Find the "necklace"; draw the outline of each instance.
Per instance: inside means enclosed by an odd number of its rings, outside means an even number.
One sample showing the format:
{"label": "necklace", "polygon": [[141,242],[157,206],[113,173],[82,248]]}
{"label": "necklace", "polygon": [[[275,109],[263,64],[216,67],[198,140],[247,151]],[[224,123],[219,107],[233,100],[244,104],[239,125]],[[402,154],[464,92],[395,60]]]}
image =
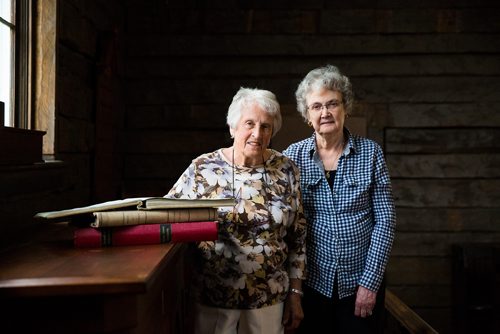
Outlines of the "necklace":
{"label": "necklace", "polygon": [[[261,225],[272,222],[273,218],[272,214],[269,208],[268,200],[271,193],[270,185],[273,185],[273,181],[269,179],[268,171],[266,166],[267,162],[264,158],[264,154],[262,154],[263,165],[262,182],[262,190],[263,204],[268,214],[269,219],[260,223],[253,224],[253,228],[260,228]],[[234,147],[232,153],[232,196],[235,201],[235,203],[232,209],[232,216],[231,221],[238,227],[240,224],[240,220],[238,211],[237,206],[239,206],[242,199],[242,186],[236,194],[235,186],[235,158]],[[249,166],[252,168],[258,168],[253,166]]]}
{"label": "necklace", "polygon": [[[342,141],[341,149],[339,151],[336,156],[334,160],[334,166],[335,168],[335,163],[339,161],[338,160],[340,156],[343,151],[343,150],[345,143],[346,142]],[[336,169],[330,170],[326,170],[325,168],[325,175],[328,180],[330,177],[330,172],[334,171]]]}

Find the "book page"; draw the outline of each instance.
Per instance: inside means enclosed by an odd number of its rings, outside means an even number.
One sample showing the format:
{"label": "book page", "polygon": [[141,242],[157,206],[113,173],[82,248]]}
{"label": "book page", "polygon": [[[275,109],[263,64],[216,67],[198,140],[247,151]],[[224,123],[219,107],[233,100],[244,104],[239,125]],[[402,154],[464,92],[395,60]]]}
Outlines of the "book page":
{"label": "book page", "polygon": [[160,197],[139,197],[135,198],[128,198],[120,200],[114,200],[87,206],[63,210],[36,213],[35,218],[49,219],[53,219],[97,212],[129,208],[134,210],[138,209],[143,210],[172,209],[177,208],[214,208],[228,206],[234,206],[235,203],[233,198],[225,199],[176,199]]}
{"label": "book page", "polygon": [[215,199],[181,199],[171,198],[157,197],[153,197],[144,200],[138,209],[147,210],[161,209],[184,208],[190,208],[227,207],[227,206],[231,207],[235,205],[235,201],[233,198]]}
{"label": "book page", "polygon": [[52,219],[77,215],[81,214],[90,213],[101,211],[105,211],[123,208],[132,207],[136,208],[136,207],[141,205],[143,201],[149,197],[140,197],[138,198],[130,198],[119,200],[114,200],[87,206],[55,211],[43,212],[38,213],[33,217],[37,218]]}

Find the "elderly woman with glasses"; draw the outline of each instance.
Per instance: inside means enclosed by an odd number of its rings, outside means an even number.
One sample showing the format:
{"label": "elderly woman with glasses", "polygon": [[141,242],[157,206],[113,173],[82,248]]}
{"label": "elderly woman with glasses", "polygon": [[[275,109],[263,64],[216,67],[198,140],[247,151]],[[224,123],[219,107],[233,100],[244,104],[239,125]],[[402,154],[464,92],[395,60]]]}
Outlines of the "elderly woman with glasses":
{"label": "elderly woman with glasses", "polygon": [[304,283],[304,294],[303,303],[304,317],[298,333],[311,333],[316,328],[332,328],[327,333],[375,333],[381,331],[381,320],[384,307],[384,273],[395,235],[395,211],[389,175],[381,148],[372,140],[351,134],[345,126],[345,121],[351,111],[353,103],[353,94],[350,80],[334,66],[329,65],[309,71],[296,90],[297,109],[304,119],[314,130],[311,137],[290,145],[283,153],[298,165],[301,175],[300,179],[305,216],[307,221],[307,242],[308,276]]}
{"label": "elderly woman with glasses", "polygon": [[306,229],[303,214],[299,186],[299,170],[291,160],[275,150],[268,148],[271,139],[281,127],[280,106],[274,94],[266,90],[241,88],[234,97],[227,114],[227,122],[233,142],[231,147],[222,148],[195,158],[165,197],[178,198],[235,198],[235,207],[219,208],[219,237],[217,241],[200,242],[196,246],[196,268],[197,298],[195,308],[195,333],[262,333],[277,334],[297,327],[303,317],[301,302],[302,291],[301,282],[305,277],[305,243]]}

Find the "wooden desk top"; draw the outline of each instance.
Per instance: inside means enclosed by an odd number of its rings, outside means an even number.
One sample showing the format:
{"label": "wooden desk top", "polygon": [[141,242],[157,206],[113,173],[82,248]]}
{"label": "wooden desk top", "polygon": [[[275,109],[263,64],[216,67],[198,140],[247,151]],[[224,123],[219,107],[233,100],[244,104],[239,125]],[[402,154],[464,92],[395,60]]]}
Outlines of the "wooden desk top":
{"label": "wooden desk top", "polygon": [[89,294],[105,294],[142,293],[146,291],[161,271],[180,250],[186,244],[168,244],[80,249],[72,247],[72,228],[66,224],[54,224],[47,227],[47,232],[37,240],[0,253],[0,296],[18,297],[43,296],[65,296]]}

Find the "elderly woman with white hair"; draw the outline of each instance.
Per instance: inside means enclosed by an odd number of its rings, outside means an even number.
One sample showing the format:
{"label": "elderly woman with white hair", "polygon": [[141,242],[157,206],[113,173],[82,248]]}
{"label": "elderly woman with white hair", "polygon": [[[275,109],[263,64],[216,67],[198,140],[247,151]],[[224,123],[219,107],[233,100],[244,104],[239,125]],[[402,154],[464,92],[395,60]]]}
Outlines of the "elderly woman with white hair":
{"label": "elderly woman with white hair", "polygon": [[222,148],[195,158],[165,197],[178,198],[235,198],[235,207],[219,208],[219,240],[198,243],[196,249],[198,264],[196,268],[197,293],[195,323],[195,333],[283,333],[285,328],[294,330],[303,318],[301,303],[302,290],[301,283],[305,276],[305,246],[306,228],[302,210],[298,168],[291,160],[275,150],[269,148],[270,140],[279,130],[282,122],[279,104],[274,94],[266,90],[241,88],[234,97],[227,114],[227,122],[233,142],[231,147]]}

